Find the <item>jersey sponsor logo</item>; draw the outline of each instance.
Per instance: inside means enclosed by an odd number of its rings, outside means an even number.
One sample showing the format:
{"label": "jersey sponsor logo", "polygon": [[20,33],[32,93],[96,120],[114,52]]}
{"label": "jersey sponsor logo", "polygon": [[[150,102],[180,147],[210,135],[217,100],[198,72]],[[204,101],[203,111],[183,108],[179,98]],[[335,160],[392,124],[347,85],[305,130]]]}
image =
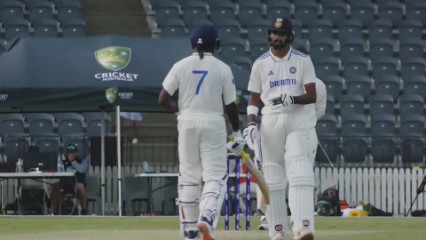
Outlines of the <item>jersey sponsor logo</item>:
{"label": "jersey sponsor logo", "polygon": [[139,74],[130,73],[126,72],[119,72],[127,67],[131,60],[131,48],[119,46],[111,46],[95,51],[95,58],[99,65],[105,69],[113,72],[107,72],[95,73],[95,78],[104,81],[133,81],[138,79]]}
{"label": "jersey sponsor logo", "polygon": [[289,72],[293,74],[297,72],[297,68],[293,66],[291,67],[290,67],[289,71],[291,71]]}
{"label": "jersey sponsor logo", "polygon": [[268,76],[270,76],[274,75],[273,71],[271,69],[268,74]]}
{"label": "jersey sponsor logo", "polygon": [[284,79],[272,81],[270,81],[270,88],[273,88],[283,86],[296,85],[297,81],[297,80],[293,78],[288,78],[290,79]]}

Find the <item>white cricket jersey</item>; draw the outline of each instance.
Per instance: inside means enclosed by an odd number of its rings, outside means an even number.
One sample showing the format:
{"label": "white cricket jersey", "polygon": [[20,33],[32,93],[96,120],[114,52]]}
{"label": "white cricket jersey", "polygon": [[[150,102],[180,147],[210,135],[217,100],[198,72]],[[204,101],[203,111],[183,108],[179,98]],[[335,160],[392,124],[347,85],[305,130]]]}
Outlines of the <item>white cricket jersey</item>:
{"label": "white cricket jersey", "polygon": [[315,106],[316,115],[317,119],[320,119],[323,115],[324,117],[326,109],[327,101],[327,92],[325,84],[319,79],[317,78],[315,84],[316,82],[316,97],[317,95]]}
{"label": "white cricket jersey", "polygon": [[315,126],[318,119],[320,119],[325,113],[327,101],[327,95],[326,88],[325,84],[319,79],[317,77],[315,82],[316,90],[316,101],[315,103],[306,105],[310,110],[306,114],[305,116],[307,121],[309,121]]}
{"label": "white cricket jersey", "polygon": [[236,100],[236,90],[233,75],[229,66],[215,57],[210,53],[204,53],[204,58],[201,60],[198,53],[196,52],[191,55],[175,63],[164,80],[163,87],[171,96],[175,91],[179,89],[178,104],[180,114],[184,114],[188,113],[193,114],[206,114],[223,115],[224,111],[223,104],[228,105]]}
{"label": "white cricket jersey", "polygon": [[[292,47],[284,58],[278,58],[272,54],[271,50],[260,56],[254,63],[252,69],[248,86],[248,90],[251,92],[260,93],[262,101],[265,105],[262,110],[262,114],[275,114],[284,113],[284,108],[282,112],[270,110],[271,102],[270,104],[271,99],[279,97],[282,95],[287,94],[293,96],[299,96],[304,94],[305,90],[304,85],[315,82],[315,71],[311,60],[309,56],[294,49]],[[304,105],[295,104],[286,108],[286,112],[292,112],[296,109],[300,109],[297,111],[303,111]]]}

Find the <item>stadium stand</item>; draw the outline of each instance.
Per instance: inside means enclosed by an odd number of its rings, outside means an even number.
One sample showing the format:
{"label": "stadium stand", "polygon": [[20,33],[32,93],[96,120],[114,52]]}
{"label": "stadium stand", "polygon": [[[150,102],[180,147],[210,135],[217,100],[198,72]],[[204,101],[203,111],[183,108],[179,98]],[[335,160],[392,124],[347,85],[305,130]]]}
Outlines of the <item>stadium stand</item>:
{"label": "stadium stand", "polygon": [[372,121],[379,118],[383,115],[394,115],[394,99],[392,96],[384,94],[376,94],[371,97],[369,110],[371,119]]}
{"label": "stadium stand", "polygon": [[341,24],[338,29],[339,34],[338,34],[340,42],[344,42],[348,40],[357,39],[362,39],[363,37],[363,33],[362,22],[356,19],[348,19]]}
{"label": "stadium stand", "polygon": [[397,150],[397,144],[394,138],[396,133],[395,120],[393,115],[382,112],[381,114],[377,114],[371,121],[371,152],[372,158],[375,163],[387,164],[388,166],[392,166],[394,164]]}
{"label": "stadium stand", "polygon": [[[123,206],[128,215],[133,215],[137,214],[137,210],[135,204],[138,202],[145,202],[147,210],[147,212],[151,212],[152,206],[149,204],[151,203],[147,189],[149,189],[148,184],[148,180],[145,178],[139,178],[131,176],[124,177]],[[140,191],[142,185],[146,187],[143,187],[144,191]]]}
{"label": "stadium stand", "polygon": [[389,95],[394,98],[393,99],[397,100],[400,94],[401,83],[398,77],[394,75],[382,75],[375,77],[375,93],[378,94],[385,94]]}
{"label": "stadium stand", "polygon": [[422,96],[413,94],[408,94],[407,92],[402,96],[400,98],[400,102],[399,111],[401,115],[402,116],[408,114],[424,113],[424,99]]}
{"label": "stadium stand", "polygon": [[19,36],[31,35],[43,37],[79,37],[86,36],[86,26],[81,4],[79,0],[69,0],[65,1],[59,0],[5,0],[0,2],[0,19],[1,27],[0,42],[4,43],[10,41]]}
{"label": "stadium stand", "polygon": [[51,136],[55,135],[54,131],[55,125],[54,115],[47,113],[26,113],[25,116],[28,123],[28,131],[31,136]]}
{"label": "stadium stand", "polygon": [[25,131],[26,125],[24,116],[21,114],[1,114],[0,117],[0,134],[3,136],[20,136],[25,135]]}

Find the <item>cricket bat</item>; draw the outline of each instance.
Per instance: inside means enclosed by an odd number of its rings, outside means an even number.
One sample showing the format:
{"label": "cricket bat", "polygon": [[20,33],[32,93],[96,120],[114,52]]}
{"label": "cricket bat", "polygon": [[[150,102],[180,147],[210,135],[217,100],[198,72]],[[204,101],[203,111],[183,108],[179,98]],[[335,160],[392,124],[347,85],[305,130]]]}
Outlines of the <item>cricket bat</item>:
{"label": "cricket bat", "polygon": [[250,159],[246,152],[242,151],[241,150],[240,154],[244,164],[246,165],[251,174],[253,174],[256,179],[257,184],[262,193],[264,200],[265,204],[269,205],[269,188],[262,174],[255,165]]}

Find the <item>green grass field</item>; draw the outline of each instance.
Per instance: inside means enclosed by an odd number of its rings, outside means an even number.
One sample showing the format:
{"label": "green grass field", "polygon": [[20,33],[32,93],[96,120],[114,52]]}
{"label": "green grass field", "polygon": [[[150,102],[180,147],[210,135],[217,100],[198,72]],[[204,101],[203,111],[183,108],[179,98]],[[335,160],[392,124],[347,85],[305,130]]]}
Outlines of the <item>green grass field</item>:
{"label": "green grass field", "polygon": [[[146,240],[179,239],[179,232],[178,219],[174,217],[125,217],[121,218],[115,217],[33,217],[7,217],[0,217],[0,240],[7,240],[72,240]],[[421,240],[426,239],[426,218],[317,218],[317,227],[316,240]],[[252,217],[252,231],[223,231],[223,221],[217,233],[217,240],[235,240],[240,239],[255,240],[268,240],[267,231],[260,231],[256,229],[259,222],[257,217]],[[242,227],[245,221],[241,221]]]}

